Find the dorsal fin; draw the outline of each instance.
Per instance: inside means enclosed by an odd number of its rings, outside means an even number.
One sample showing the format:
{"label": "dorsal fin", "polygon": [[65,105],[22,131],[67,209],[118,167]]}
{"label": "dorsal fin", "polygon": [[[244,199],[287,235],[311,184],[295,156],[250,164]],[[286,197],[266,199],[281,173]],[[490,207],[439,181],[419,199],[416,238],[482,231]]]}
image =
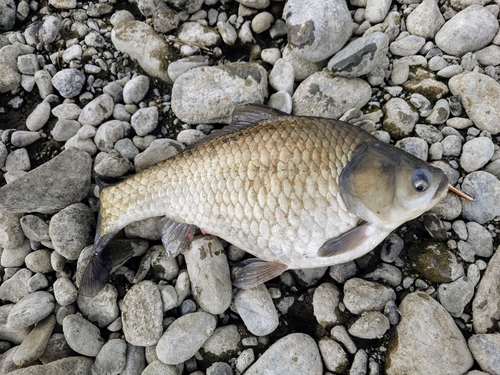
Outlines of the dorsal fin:
{"label": "dorsal fin", "polygon": [[235,132],[264,120],[290,115],[272,107],[260,104],[251,103],[237,106],[233,111],[232,116],[232,123],[226,126],[222,129],[213,131],[212,133],[196,142],[187,146],[183,151],[191,149],[221,136]]}

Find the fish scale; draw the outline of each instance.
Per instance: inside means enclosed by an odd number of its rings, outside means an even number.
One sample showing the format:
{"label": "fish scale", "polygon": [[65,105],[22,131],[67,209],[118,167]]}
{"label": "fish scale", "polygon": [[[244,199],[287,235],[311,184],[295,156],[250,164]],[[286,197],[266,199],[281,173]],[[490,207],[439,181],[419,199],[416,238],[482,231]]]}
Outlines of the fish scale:
{"label": "fish scale", "polygon": [[[227,134],[179,154],[116,185],[105,188],[101,193],[101,212],[100,233],[113,232],[134,221],[154,216],[164,215],[178,222],[196,225],[207,232],[221,237],[248,252],[267,260],[298,262],[305,256],[312,257],[326,240],[357,225],[359,218],[347,210],[338,192],[338,180],[340,172],[350,160],[350,156],[358,144],[375,138],[362,131],[354,132],[352,126],[326,119],[283,117],[264,121],[236,133]],[[289,259],[283,259],[286,253]]]}

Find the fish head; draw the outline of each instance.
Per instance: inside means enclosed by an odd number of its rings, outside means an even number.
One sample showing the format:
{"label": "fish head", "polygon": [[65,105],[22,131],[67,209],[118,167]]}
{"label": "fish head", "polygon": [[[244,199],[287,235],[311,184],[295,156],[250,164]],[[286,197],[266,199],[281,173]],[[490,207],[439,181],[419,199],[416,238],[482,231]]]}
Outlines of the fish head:
{"label": "fish head", "polygon": [[356,149],[351,160],[343,170],[340,176],[339,183],[340,193],[348,209],[367,222],[381,229],[393,230],[403,223],[417,217],[437,204],[440,200],[446,196],[448,189],[448,180],[443,171],[402,150],[377,141],[360,144]]}

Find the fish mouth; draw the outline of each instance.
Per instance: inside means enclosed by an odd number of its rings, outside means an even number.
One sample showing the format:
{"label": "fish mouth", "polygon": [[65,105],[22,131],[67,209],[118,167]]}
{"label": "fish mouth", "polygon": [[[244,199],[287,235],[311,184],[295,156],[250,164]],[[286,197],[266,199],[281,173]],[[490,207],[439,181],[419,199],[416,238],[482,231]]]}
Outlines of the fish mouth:
{"label": "fish mouth", "polygon": [[446,175],[443,175],[443,176],[439,185],[432,199],[433,200],[439,200],[445,197],[448,192],[449,188],[448,189],[449,183],[448,179]]}

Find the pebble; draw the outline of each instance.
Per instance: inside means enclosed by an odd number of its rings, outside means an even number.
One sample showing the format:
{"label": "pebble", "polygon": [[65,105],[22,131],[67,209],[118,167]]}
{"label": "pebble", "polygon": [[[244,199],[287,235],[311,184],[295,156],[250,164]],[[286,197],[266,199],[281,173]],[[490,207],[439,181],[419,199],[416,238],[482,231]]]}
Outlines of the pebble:
{"label": "pebble", "polygon": [[44,352],[55,325],[56,321],[54,315],[49,315],[48,317],[41,321],[34,327],[26,338],[17,349],[12,357],[12,361],[18,366],[22,367],[30,364],[39,359]]}
{"label": "pebble", "polygon": [[264,11],[257,14],[252,20],[251,25],[252,29],[256,34],[260,34],[269,29],[274,21],[274,18],[272,14]]}
{"label": "pebble", "polygon": [[171,79],[175,82],[178,77],[182,74],[189,70],[194,68],[208,65],[208,61],[205,57],[194,55],[196,56],[191,56],[176,60],[169,64],[168,69],[168,73]]}
{"label": "pebble", "polygon": [[475,294],[472,305],[472,313],[474,317],[473,324],[475,333],[487,333],[493,328],[497,319],[496,317],[500,314],[500,308],[496,302],[500,297],[500,283],[497,276],[500,271],[500,251],[497,249],[490,260],[485,272],[478,285],[476,294]]}
{"label": "pebble", "polygon": [[500,374],[500,368],[498,359],[500,355],[500,334],[496,333],[491,334],[476,334],[471,336],[468,341],[468,344],[474,358],[479,364],[482,370],[490,374],[495,375]]}
{"label": "pebble", "polygon": [[333,72],[321,71],[311,75],[300,84],[295,91],[292,97],[293,103],[293,111],[294,115],[317,116],[338,119],[349,109],[356,108],[361,108],[368,103],[371,97],[371,89],[369,84],[365,81],[359,78],[347,78],[334,76]]}
{"label": "pebble", "polygon": [[419,118],[418,112],[415,111],[404,99],[398,98],[392,98],[382,107],[385,115],[382,128],[396,138],[400,138],[404,136],[408,136],[413,130]]}
{"label": "pebble", "polygon": [[113,149],[115,143],[120,139],[124,138],[125,134],[124,128],[121,121],[116,120],[112,120],[101,124],[97,130],[94,137],[94,142],[100,151],[109,152]]}
{"label": "pebble", "polygon": [[31,326],[39,322],[48,316],[54,309],[54,298],[50,293],[43,291],[39,291],[28,294],[24,297],[18,302],[17,302],[8,315],[7,322],[11,327],[19,327],[19,328]]}
{"label": "pebble", "polygon": [[409,35],[405,37],[395,41],[390,44],[389,49],[391,53],[397,56],[410,56],[414,55],[424,46],[425,42],[425,38],[413,35]]}
{"label": "pebble", "polygon": [[408,31],[412,34],[426,39],[433,38],[440,29],[445,24],[445,20],[440,11],[438,4],[432,0],[423,0],[408,16],[406,19],[406,26]]}
{"label": "pebble", "polygon": [[278,315],[268,290],[263,284],[254,288],[241,290],[238,292],[234,298],[234,303],[236,310],[240,316],[248,331],[257,336],[264,336],[269,334],[277,328],[279,323]]}
{"label": "pebble", "polygon": [[371,339],[382,338],[386,332],[390,327],[389,320],[386,316],[381,313],[377,311],[370,311],[362,314],[349,328],[348,332],[353,336],[363,339]]}
{"label": "pebble", "polygon": [[216,326],[216,319],[210,314],[203,312],[196,312],[181,316],[172,323],[159,340],[156,346],[156,353],[159,359],[164,363],[172,365],[176,365],[184,362],[195,355],[197,351],[201,348],[214,331]]}
{"label": "pebble", "polygon": [[31,271],[26,268],[22,268],[12,276],[3,282],[0,286],[0,299],[16,303],[26,296],[30,293],[28,283],[33,274]]}
{"label": "pebble", "polygon": [[101,349],[105,345],[105,340],[101,337],[99,328],[79,315],[72,314],[65,317],[62,325],[64,336],[69,346],[76,352],[83,355],[91,357],[96,357]]}
{"label": "pebble", "polygon": [[51,265],[50,258],[51,250],[36,250],[26,255],[25,260],[25,264],[28,269],[35,273],[49,273],[54,271]]}
{"label": "pebble", "polygon": [[37,131],[41,129],[47,122],[50,116],[51,111],[51,107],[49,103],[44,101],[39,104],[36,107],[26,120],[26,127],[31,131]]}
{"label": "pebble", "polygon": [[[64,338],[64,334],[60,333],[53,333],[49,338],[46,343],[43,354],[39,357],[40,363],[47,364],[64,358],[69,357],[74,353]],[[51,318],[49,316],[47,319]]]}
{"label": "pebble", "polygon": [[460,157],[460,165],[467,173],[480,169],[489,162],[494,153],[495,149],[494,145],[491,139],[487,137],[480,137],[472,139],[464,144],[462,149],[462,153]]}
{"label": "pebble", "polygon": [[50,240],[49,231],[49,226],[44,220],[37,216],[33,215],[25,215],[20,219],[20,223],[23,233],[31,240],[40,242]]}
{"label": "pebble", "polygon": [[97,375],[112,374],[119,374],[125,368],[126,362],[126,357],[127,343],[121,339],[113,339],[104,344],[99,352],[92,367],[92,373]]}
{"label": "pebble", "polygon": [[65,277],[61,277],[56,280],[53,285],[55,299],[58,304],[62,306],[66,306],[70,305],[75,302],[78,296],[77,290],[75,286],[71,281],[71,280]]}
{"label": "pebble", "polygon": [[225,253],[221,243],[217,238],[204,236],[195,239],[191,243],[188,251],[184,254],[187,268],[190,277],[192,294],[195,300],[202,309],[207,312],[214,315],[223,313],[230,306],[232,295],[232,288],[229,267]]}
{"label": "pebble", "polygon": [[123,88],[123,99],[124,103],[129,104],[135,103],[136,104],[140,103],[146,95],[149,89],[150,83],[148,77],[143,75],[138,75],[127,82]]}
{"label": "pebble", "polygon": [[76,203],[63,209],[53,216],[49,224],[49,233],[55,250],[65,258],[69,260],[77,260],[83,248],[91,244],[93,240],[93,233],[96,225],[94,216],[89,207],[82,203]]}
{"label": "pebble", "polygon": [[[172,90],[172,109],[176,116],[183,121],[191,124],[210,123],[230,123],[232,111],[236,105],[249,102],[262,103],[267,95],[267,73],[260,65],[252,63],[231,63],[223,66],[199,67],[191,69],[179,76],[174,83]],[[218,100],[222,97],[229,98],[230,102]],[[204,98],[201,102],[199,98]]]}
{"label": "pebble", "polygon": [[[498,31],[499,25],[498,21],[495,16],[484,7],[477,5],[471,5],[458,13],[443,25],[435,36],[436,45],[443,51],[448,54],[457,56],[461,56],[468,52],[473,52],[482,48],[489,44],[493,39]],[[480,33],[474,32],[481,29]]]}
{"label": "pebble", "polygon": [[180,143],[174,140],[168,139],[157,139],[152,141],[150,145],[146,150],[139,154],[134,157],[134,163],[136,172],[143,170],[150,166],[167,159],[177,154],[183,150],[184,146]]}
{"label": "pebble", "polygon": [[59,93],[62,97],[67,98],[72,98],[78,96],[81,92],[82,89],[85,82],[85,75],[79,70],[70,68],[61,70],[53,76],[51,81],[53,86]]}
{"label": "pebble", "polygon": [[467,242],[471,244],[474,249],[474,252],[479,256],[488,258],[492,256],[494,251],[493,244],[493,239],[491,233],[485,228],[477,223],[472,221],[467,223],[466,226],[468,235]]}
{"label": "pebble", "polygon": [[351,278],[344,283],[344,294],[343,303],[350,312],[358,315],[368,311],[382,311],[386,302],[390,300],[395,300],[396,296],[393,289],[378,283],[368,281],[358,278]]}
{"label": "pebble", "polygon": [[105,327],[112,323],[119,315],[119,310],[117,302],[118,293],[115,287],[110,284],[106,284],[104,288],[93,298],[82,296],[77,296],[77,304],[84,317],[101,328]]}
{"label": "pebble", "polygon": [[346,353],[340,344],[333,340],[326,338],[322,338],[318,343],[318,347],[324,362],[326,369],[335,373],[343,373],[348,369],[349,365],[349,361],[348,357]]}
{"label": "pebble", "polygon": [[[431,372],[456,374],[465,372],[473,366],[473,360],[463,336],[453,320],[442,306],[426,294],[421,292],[415,292],[407,295],[400,304],[401,321],[396,327],[396,335],[392,338],[389,346],[388,359],[386,363],[386,371],[387,375],[406,373],[422,374]],[[446,347],[447,351],[434,350],[441,347]],[[408,351],[412,352],[412,355],[408,355]]]}
{"label": "pebble", "polygon": [[162,323],[163,317],[163,311],[160,292],[155,284],[150,281],[142,281],[131,288],[125,296],[121,307],[123,330],[126,341],[132,345],[141,346],[149,346],[157,344],[163,332],[163,327]]}
{"label": "pebble", "polygon": [[338,308],[340,301],[340,292],[334,284],[330,283],[323,283],[314,291],[313,298],[313,307],[314,315],[319,324],[323,326],[330,326],[338,323],[341,318]]}
{"label": "pebble", "polygon": [[441,304],[453,317],[460,317],[462,314],[466,305],[470,302],[474,294],[474,284],[464,276],[448,284],[444,283],[439,286],[438,291],[438,297]]}
{"label": "pebble", "polygon": [[301,333],[292,333],[282,338],[269,347],[258,359],[253,365],[249,367],[245,373],[247,375],[254,375],[266,373],[277,373],[293,375],[301,375],[305,373],[312,375],[319,375],[323,374],[321,356],[315,341],[308,335]]}
{"label": "pebble", "polygon": [[51,112],[56,117],[60,120],[77,120],[81,112],[81,109],[77,104],[69,102],[67,103],[65,102],[54,107]]}
{"label": "pebble", "polygon": [[207,340],[203,345],[202,348],[205,352],[212,354],[216,356],[230,355],[238,346],[241,339],[241,335],[238,331],[238,327],[234,325],[227,325],[216,328],[211,336]]}
{"label": "pebble", "polygon": [[499,215],[497,203],[500,191],[500,182],[495,176],[483,171],[476,171],[468,174],[464,179],[462,186],[462,190],[473,197],[483,196],[482,200],[477,198],[474,202],[462,201],[462,215],[465,219],[482,224],[493,219]]}
{"label": "pebble", "polygon": [[289,62],[281,58],[275,62],[272,70],[269,75],[269,85],[277,91],[285,91],[291,95],[293,94],[295,73],[293,65]]}
{"label": "pebble", "polygon": [[89,125],[96,126],[101,124],[105,120],[110,117],[113,111],[114,104],[113,99],[109,94],[102,94],[87,104],[82,110],[78,118],[78,122],[83,125]]}

